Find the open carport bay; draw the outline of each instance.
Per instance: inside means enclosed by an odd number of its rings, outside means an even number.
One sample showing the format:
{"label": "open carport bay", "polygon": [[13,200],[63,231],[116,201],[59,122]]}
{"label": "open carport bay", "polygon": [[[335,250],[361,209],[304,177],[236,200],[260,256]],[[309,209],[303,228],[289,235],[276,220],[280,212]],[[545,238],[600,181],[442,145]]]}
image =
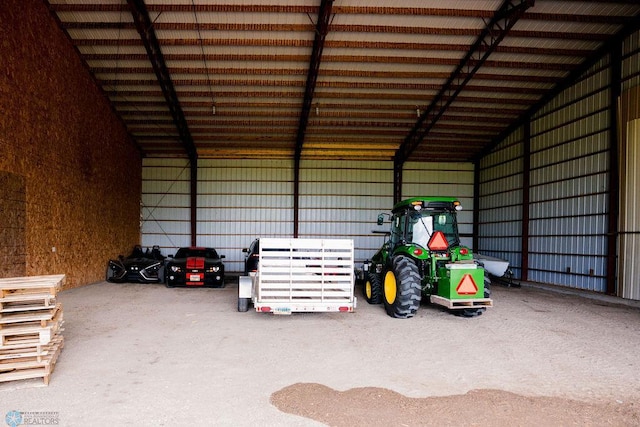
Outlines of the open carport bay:
{"label": "open carport bay", "polygon": [[60,425],[316,425],[540,425],[547,421],[557,425],[631,425],[640,422],[640,364],[637,351],[640,346],[640,311],[638,307],[611,304],[606,298],[590,299],[528,287],[516,288],[493,287],[495,306],[478,318],[458,318],[437,307],[423,305],[414,319],[401,320],[388,317],[381,306],[369,306],[360,298],[356,313],[308,313],[286,316],[236,311],[237,281],[222,289],[168,289],[161,285],[113,284],[104,282],[65,291],[59,295],[65,309],[65,346],[47,388],[39,380],[1,384],[0,389],[0,411],[57,411]]}

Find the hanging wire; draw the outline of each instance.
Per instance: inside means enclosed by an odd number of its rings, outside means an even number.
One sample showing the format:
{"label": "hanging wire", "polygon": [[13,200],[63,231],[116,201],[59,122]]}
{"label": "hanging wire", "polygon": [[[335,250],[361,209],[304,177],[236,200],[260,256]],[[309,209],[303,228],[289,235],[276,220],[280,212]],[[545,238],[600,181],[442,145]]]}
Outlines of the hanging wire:
{"label": "hanging wire", "polygon": [[212,115],[216,115],[216,109],[215,102],[209,69],[203,43],[203,39],[201,34],[200,25],[199,23],[194,0],[192,0],[192,7],[195,21],[198,35],[199,43],[201,50],[204,65],[207,77],[207,83],[209,87],[209,92],[211,97],[212,103]]}

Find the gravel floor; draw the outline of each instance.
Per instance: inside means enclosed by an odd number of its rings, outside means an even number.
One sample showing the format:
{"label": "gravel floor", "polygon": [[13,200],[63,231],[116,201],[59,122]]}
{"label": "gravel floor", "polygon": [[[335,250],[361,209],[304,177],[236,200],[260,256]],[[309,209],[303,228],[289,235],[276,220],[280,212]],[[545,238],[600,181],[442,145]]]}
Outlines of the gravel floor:
{"label": "gravel floor", "polygon": [[368,306],[361,297],[355,313],[309,313],[284,316],[236,311],[237,281],[222,289],[168,289],[161,285],[113,284],[104,282],[62,292],[59,297],[64,307],[65,345],[48,387],[36,380],[0,384],[0,417],[12,411],[57,413],[59,425],[81,426],[144,425],[229,425],[479,425],[640,425],[640,309],[637,304],[610,298],[585,298],[528,287],[512,288],[493,286],[494,307],[478,318],[458,318],[437,307],[423,305],[415,318],[404,320],[388,318],[381,306]]}

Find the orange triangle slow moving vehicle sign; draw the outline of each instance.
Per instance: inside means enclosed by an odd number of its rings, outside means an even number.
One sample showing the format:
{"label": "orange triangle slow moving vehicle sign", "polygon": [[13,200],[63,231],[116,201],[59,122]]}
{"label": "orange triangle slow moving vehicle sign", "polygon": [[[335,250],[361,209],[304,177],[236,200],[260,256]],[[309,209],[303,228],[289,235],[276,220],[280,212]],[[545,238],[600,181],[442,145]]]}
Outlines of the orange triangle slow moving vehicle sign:
{"label": "orange triangle slow moving vehicle sign", "polygon": [[456,291],[459,295],[472,295],[477,293],[478,289],[473,278],[470,274],[465,274],[457,286]]}
{"label": "orange triangle slow moving vehicle sign", "polygon": [[443,232],[437,230],[431,237],[428,244],[428,249],[435,251],[444,251],[448,249],[449,245]]}

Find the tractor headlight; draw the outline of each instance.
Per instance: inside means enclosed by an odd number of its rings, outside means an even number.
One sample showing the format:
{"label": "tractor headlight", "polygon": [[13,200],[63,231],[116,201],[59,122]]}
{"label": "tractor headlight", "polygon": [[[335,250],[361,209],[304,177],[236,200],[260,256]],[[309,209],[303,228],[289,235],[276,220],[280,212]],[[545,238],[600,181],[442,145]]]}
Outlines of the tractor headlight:
{"label": "tractor headlight", "polygon": [[220,270],[220,266],[212,266],[207,269],[207,272],[218,272]]}
{"label": "tractor headlight", "polygon": [[174,272],[180,272],[182,270],[180,266],[176,265],[171,265],[170,268],[171,271]]}

